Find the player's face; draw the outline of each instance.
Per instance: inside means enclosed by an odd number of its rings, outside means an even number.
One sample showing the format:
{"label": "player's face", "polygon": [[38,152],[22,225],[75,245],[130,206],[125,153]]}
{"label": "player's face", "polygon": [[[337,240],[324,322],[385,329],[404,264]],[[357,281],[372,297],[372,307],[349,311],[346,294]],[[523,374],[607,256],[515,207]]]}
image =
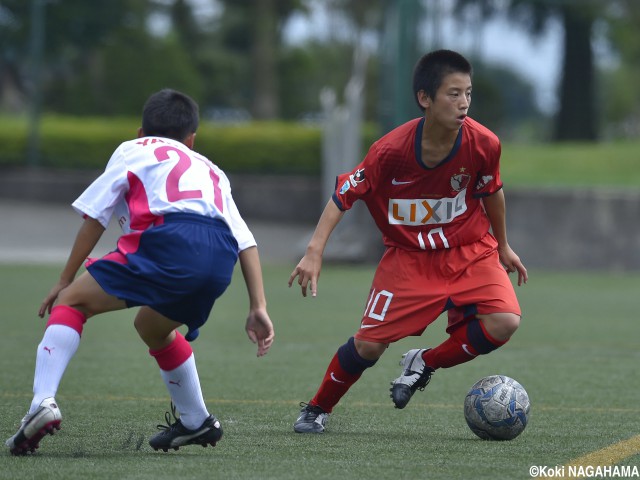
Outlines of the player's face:
{"label": "player's face", "polygon": [[471,79],[468,74],[460,73],[451,73],[443,78],[442,84],[437,91],[435,99],[429,99],[430,101],[426,111],[427,118],[431,117],[431,121],[440,125],[446,129],[458,130],[464,122],[471,102],[471,94],[472,88]]}

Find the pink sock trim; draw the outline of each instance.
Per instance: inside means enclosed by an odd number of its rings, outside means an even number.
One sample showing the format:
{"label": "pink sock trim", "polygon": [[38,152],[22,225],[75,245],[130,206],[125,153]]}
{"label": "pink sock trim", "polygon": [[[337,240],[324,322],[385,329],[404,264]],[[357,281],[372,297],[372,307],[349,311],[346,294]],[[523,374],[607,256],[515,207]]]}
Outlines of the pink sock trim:
{"label": "pink sock trim", "polygon": [[46,326],[47,328],[52,325],[65,325],[75,330],[80,336],[82,335],[83,327],[87,320],[86,316],[83,313],[76,309],[65,305],[57,305],[52,310]]}
{"label": "pink sock trim", "polygon": [[161,369],[165,371],[171,371],[178,367],[188,360],[193,353],[191,345],[189,344],[181,333],[176,332],[176,336],[173,342],[167,346],[159,350],[149,350],[150,355],[154,357]]}

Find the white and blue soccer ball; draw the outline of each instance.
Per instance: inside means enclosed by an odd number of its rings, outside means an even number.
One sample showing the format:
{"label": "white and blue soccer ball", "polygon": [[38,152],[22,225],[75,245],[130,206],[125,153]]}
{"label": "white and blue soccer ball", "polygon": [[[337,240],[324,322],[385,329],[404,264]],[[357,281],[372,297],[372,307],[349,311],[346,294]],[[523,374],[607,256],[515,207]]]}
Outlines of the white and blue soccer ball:
{"label": "white and blue soccer ball", "polygon": [[479,437],[486,440],[510,440],[515,438],[523,432],[529,420],[530,404],[529,396],[523,386],[512,378],[502,375],[491,375],[481,379],[472,386],[465,399],[464,406],[464,415],[469,428]]}

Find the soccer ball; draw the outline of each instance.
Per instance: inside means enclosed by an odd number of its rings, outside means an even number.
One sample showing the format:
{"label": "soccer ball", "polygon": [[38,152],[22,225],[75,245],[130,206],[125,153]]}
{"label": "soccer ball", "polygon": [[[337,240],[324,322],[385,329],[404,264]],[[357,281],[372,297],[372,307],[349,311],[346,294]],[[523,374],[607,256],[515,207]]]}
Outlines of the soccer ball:
{"label": "soccer ball", "polygon": [[464,406],[464,415],[469,428],[479,437],[486,440],[511,440],[518,436],[527,426],[530,409],[530,402],[527,392],[520,383],[509,377],[502,375],[491,375],[481,379],[472,386],[465,399]]}

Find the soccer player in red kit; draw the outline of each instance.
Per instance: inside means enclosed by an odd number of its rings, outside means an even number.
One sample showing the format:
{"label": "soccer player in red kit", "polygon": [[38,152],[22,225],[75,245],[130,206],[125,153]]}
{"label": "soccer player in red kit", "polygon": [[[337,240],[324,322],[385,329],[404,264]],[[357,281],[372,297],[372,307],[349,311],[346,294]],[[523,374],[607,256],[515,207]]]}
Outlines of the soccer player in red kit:
{"label": "soccer player in red kit", "polygon": [[412,90],[424,116],[401,125],[374,143],[362,162],[351,171],[338,176],[335,191],[323,212],[304,256],[291,274],[289,286],[297,279],[304,295],[316,296],[323,252],[331,233],[344,214],[358,200],[364,201],[382,235],[386,249],[376,271],[359,329],[335,354],[316,394],[302,409],[293,427],[298,433],[323,433],[328,416],[340,399],[368,368],[374,365],[390,343],[409,336],[418,336],[443,312],[448,311],[448,339],[434,348],[413,349],[402,356],[400,376],[391,382],[391,397],[396,408],[404,408],[415,391],[425,387],[436,370],[455,366],[492,351],[505,344],[519,326],[521,312],[508,272],[518,272],[518,286],[527,281],[527,270],[507,241],[504,196],[499,172],[500,142],[492,132],[467,116],[471,100],[471,64],[461,55],[447,49],[425,54],[415,65]]}

